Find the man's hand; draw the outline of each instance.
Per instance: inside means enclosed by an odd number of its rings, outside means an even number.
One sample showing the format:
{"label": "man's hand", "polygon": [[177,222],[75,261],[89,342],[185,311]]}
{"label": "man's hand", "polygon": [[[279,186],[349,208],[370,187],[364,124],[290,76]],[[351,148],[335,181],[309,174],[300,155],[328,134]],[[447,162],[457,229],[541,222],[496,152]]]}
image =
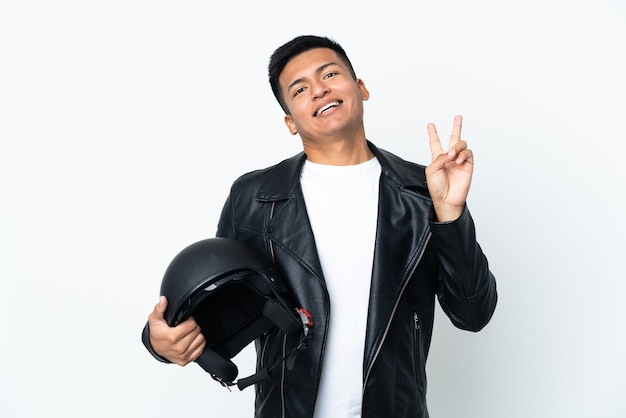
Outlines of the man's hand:
{"label": "man's hand", "polygon": [[426,169],[427,184],[431,196],[438,222],[455,221],[462,213],[469,190],[472,177],[474,160],[472,151],[467,148],[467,143],[461,139],[462,117],[458,115],[454,117],[453,127],[447,151],[443,150],[435,125],[430,122],[427,127],[432,157],[432,162]]}
{"label": "man's hand", "polygon": [[205,340],[200,330],[199,326],[192,317],[174,327],[170,327],[164,319],[164,313],[167,306],[167,300],[165,296],[161,296],[159,302],[149,316],[148,321],[150,332],[150,342],[155,352],[173,363],[183,366],[197,359],[203,351],[205,347]]}

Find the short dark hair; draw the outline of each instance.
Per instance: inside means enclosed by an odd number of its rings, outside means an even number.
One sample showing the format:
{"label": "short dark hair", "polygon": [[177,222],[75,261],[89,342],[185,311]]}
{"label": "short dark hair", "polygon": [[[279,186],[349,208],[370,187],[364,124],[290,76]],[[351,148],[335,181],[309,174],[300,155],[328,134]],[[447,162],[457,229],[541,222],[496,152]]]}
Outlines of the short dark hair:
{"label": "short dark hair", "polygon": [[328,48],[334,51],[342,61],[346,64],[350,71],[353,78],[356,79],[356,74],[348,57],[341,45],[332,39],[326,37],[310,35],[302,35],[296,37],[278,48],[274,52],[271,56],[268,69],[269,80],[273,94],[286,114],[290,114],[284,100],[279,81],[279,77],[285,67],[291,59],[304,52],[317,48]]}

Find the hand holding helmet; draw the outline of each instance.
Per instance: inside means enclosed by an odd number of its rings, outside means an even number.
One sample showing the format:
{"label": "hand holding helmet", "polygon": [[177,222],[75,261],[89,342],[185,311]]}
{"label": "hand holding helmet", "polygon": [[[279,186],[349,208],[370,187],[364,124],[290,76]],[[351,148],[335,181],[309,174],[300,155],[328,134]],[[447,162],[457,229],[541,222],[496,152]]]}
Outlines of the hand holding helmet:
{"label": "hand holding helmet", "polygon": [[288,291],[270,264],[261,253],[239,241],[225,238],[211,238],[199,241],[184,248],[170,263],[164,275],[161,285],[161,299],[149,317],[150,342],[154,351],[161,356],[179,365],[185,365],[193,361],[197,363],[216,380],[226,387],[236,385],[242,390],[246,387],[269,377],[275,364],[265,368],[246,378],[236,381],[238,369],[231,359],[246,346],[268,330],[275,328],[286,335],[299,336],[299,344],[287,353],[279,363],[288,360],[288,368],[295,359],[295,353],[305,349],[306,342],[311,336],[312,318],[306,310],[290,305]]}
{"label": "hand holding helmet", "polygon": [[157,354],[173,363],[184,366],[198,358],[205,348],[205,339],[201,331],[200,327],[192,316],[174,327],[170,327],[164,318],[164,314],[167,308],[167,297],[161,296],[159,302],[155,307],[153,311],[148,318],[148,322],[150,329],[150,341],[153,348]]}

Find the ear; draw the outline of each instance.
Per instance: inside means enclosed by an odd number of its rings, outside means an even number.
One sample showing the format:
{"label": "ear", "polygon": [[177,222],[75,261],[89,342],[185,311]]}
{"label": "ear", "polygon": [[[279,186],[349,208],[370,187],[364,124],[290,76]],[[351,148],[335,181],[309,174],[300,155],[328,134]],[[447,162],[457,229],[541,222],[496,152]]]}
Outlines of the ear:
{"label": "ear", "polygon": [[284,120],[285,123],[289,131],[292,135],[296,135],[298,132],[297,127],[296,129],[295,123],[291,115],[285,115]]}
{"label": "ear", "polygon": [[366,87],[365,84],[362,79],[356,79],[356,82],[359,89],[361,93],[363,102],[368,100],[370,95],[369,92]]}

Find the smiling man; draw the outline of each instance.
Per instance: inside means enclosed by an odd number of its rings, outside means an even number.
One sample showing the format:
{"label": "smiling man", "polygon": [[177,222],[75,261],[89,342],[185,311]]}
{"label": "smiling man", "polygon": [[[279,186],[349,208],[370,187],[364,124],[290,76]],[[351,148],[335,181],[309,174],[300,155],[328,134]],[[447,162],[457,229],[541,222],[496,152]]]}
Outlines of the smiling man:
{"label": "smiling man", "polygon": [[[290,133],[302,139],[303,152],[274,166],[244,174],[233,185],[222,212],[216,235],[242,241],[264,253],[287,283],[295,303],[306,308],[316,323],[306,350],[291,364],[283,364],[264,381],[256,384],[255,417],[323,418],[342,417],[427,417],[425,366],[431,339],[436,299],[456,327],[477,332],[489,322],[497,302],[496,282],[475,236],[474,224],[466,204],[474,165],[473,154],[461,138],[462,118],[455,116],[448,148],[443,149],[434,125],[426,126],[433,160],[427,167],[406,161],[376,146],[366,138],[363,119],[363,102],[370,97],[364,81],[358,78],[342,46],[327,37],[298,36],[277,49],[269,61],[269,80],[274,94],[285,113],[284,121]],[[175,327],[169,327],[162,317],[168,302],[162,297],[149,317],[142,340],[157,359],[183,365],[195,360],[204,348],[205,340],[193,317]],[[300,341],[270,331],[257,338],[258,368],[278,363]]]}
{"label": "smiling man", "polygon": [[288,110],[284,121],[292,134],[299,134],[308,160],[317,163],[333,165],[349,165],[361,163],[371,159],[373,155],[366,142],[363,121],[363,101],[369,99],[369,94],[362,80],[354,78],[348,65],[341,60],[333,50],[325,48],[317,48],[302,53],[285,66],[279,77],[279,83],[282,91],[280,100]]}

